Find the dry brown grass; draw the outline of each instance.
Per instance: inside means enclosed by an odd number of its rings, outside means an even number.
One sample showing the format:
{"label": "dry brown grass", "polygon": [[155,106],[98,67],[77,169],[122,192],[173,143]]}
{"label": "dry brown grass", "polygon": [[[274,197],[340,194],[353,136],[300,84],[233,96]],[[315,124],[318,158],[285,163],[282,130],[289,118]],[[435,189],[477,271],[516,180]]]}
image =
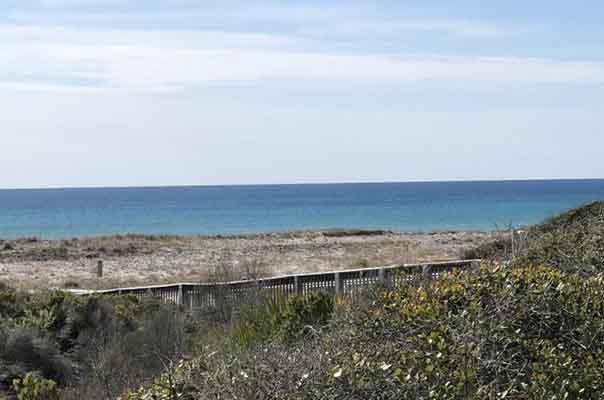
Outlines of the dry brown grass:
{"label": "dry brown grass", "polygon": [[[265,276],[334,270],[416,262],[457,259],[462,251],[490,240],[494,234],[481,232],[398,233],[379,231],[307,231],[301,232],[228,236],[163,236],[125,235],[53,241],[26,239],[0,242],[0,257],[0,281],[20,288],[61,287],[100,288],[180,282],[196,282],[210,280],[215,269],[222,268],[233,279],[250,279],[255,273]],[[102,279],[96,278],[96,266],[98,259],[104,262],[104,275]]]}

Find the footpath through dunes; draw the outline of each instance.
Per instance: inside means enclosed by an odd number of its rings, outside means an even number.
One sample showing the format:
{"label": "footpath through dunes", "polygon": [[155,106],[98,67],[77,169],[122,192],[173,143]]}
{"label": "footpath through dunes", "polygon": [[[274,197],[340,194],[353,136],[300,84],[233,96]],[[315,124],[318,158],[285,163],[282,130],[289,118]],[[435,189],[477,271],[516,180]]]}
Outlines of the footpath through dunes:
{"label": "footpath through dunes", "polygon": [[512,235],[502,236],[492,241],[483,243],[476,248],[465,252],[464,257],[488,259],[512,259],[516,265],[547,265],[568,270],[585,272],[604,271],[604,201],[594,201],[552,217],[539,224],[526,227],[516,232],[512,239]]}
{"label": "footpath through dunes", "polygon": [[[104,288],[182,282],[205,282],[217,271],[228,274],[230,280],[327,271],[418,262],[454,260],[464,251],[503,235],[499,232],[457,232],[403,233],[369,230],[321,230],[223,236],[156,236],[132,234],[62,240],[41,240],[34,238],[0,241],[0,281],[24,289],[45,287],[72,288]],[[99,260],[103,261],[103,279],[96,278],[96,267]]]}

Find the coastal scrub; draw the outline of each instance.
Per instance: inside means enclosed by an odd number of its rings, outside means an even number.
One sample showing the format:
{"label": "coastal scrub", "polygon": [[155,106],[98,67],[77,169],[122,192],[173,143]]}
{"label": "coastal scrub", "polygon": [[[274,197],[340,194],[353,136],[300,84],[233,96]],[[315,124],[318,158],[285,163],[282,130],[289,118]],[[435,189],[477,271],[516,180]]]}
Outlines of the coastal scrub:
{"label": "coastal scrub", "polygon": [[[604,390],[604,275],[598,274],[586,277],[545,266],[510,268],[484,266],[474,273],[458,272],[416,285],[405,285],[392,290],[379,290],[360,301],[340,305],[328,326],[317,326],[313,335],[295,341],[284,341],[274,336],[239,351],[227,351],[219,346],[209,347],[196,359],[170,371],[171,380],[186,389],[186,398],[203,399],[247,399],[251,398],[290,399],[501,399],[517,398],[546,399],[596,399]],[[165,399],[144,386],[127,394],[123,399],[140,400],[152,394]],[[157,378],[166,385],[168,374]]]}

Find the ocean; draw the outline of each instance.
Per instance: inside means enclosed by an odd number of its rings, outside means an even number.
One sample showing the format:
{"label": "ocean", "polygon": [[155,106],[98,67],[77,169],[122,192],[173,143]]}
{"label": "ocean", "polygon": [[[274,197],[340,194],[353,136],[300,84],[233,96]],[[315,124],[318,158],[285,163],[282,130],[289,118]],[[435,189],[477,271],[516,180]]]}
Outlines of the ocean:
{"label": "ocean", "polygon": [[0,239],[34,236],[51,239],[123,233],[168,234],[225,234],[335,228],[383,229],[401,231],[468,230],[489,230],[538,222],[549,216],[593,200],[604,199],[604,180],[546,180],[540,181],[506,181],[326,184],[125,188],[37,189],[0,190]]}

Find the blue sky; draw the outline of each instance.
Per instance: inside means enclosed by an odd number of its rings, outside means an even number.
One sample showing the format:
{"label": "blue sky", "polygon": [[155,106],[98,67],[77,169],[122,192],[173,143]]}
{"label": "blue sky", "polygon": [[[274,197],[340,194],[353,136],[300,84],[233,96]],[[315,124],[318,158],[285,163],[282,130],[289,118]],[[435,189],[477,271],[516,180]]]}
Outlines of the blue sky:
{"label": "blue sky", "polygon": [[4,0],[0,6],[0,171],[0,187],[42,187],[436,180],[604,177],[604,123],[604,2],[600,1],[338,1],[312,1],[74,0]]}

